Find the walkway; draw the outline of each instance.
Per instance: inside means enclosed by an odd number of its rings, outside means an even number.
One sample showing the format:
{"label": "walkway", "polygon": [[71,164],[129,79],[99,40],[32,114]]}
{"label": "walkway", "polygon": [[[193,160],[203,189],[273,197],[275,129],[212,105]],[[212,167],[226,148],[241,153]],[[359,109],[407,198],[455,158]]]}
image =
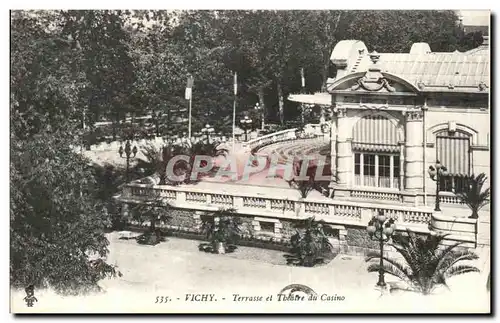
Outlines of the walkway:
{"label": "walkway", "polygon": [[[366,264],[361,257],[339,255],[329,264],[321,267],[307,268],[277,265],[251,260],[238,259],[233,256],[208,254],[198,251],[198,241],[170,238],[167,242],[154,246],[142,246],[131,240],[118,240],[117,234],[111,234],[109,262],[119,266],[124,277],[103,281],[102,285],[107,292],[103,295],[83,297],[60,297],[49,291],[36,291],[35,295],[39,301],[34,308],[27,308],[23,303],[24,291],[15,291],[11,293],[13,311],[20,312],[50,311],[83,312],[134,312],[138,313],[211,312],[312,312],[323,313],[404,312],[410,313],[427,312],[455,312],[488,311],[489,297],[485,289],[486,279],[481,275],[473,273],[449,279],[451,293],[445,289],[436,289],[436,295],[425,297],[411,293],[382,294],[374,288],[378,274],[366,272]],[[324,301],[278,302],[276,294],[283,288],[291,283],[308,285],[320,295],[326,294],[332,297],[344,297],[344,301]],[[186,294],[211,293],[218,301],[210,302],[185,302]],[[252,297],[262,296],[263,300],[259,302],[233,301],[235,294]],[[172,301],[165,304],[155,304],[157,296],[168,296]],[[266,296],[273,295],[273,301],[265,301]],[[392,277],[386,277],[389,282],[394,281]]]}

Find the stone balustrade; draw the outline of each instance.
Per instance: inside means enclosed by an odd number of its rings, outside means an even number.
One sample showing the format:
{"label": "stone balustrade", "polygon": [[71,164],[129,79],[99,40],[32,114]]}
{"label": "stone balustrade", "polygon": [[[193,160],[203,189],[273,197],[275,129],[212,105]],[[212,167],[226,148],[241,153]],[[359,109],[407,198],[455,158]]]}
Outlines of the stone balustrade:
{"label": "stone balustrade", "polygon": [[291,128],[293,129],[288,129],[269,134],[247,141],[244,145],[247,148],[251,150],[257,147],[261,147],[269,145],[278,142],[296,139],[296,128]]}
{"label": "stone balustrade", "polygon": [[399,230],[411,229],[418,232],[428,232],[433,209],[421,207],[417,208],[399,204],[390,204],[384,205],[366,202],[350,201],[342,201],[326,198],[283,198],[276,196],[263,196],[258,193],[251,193],[240,190],[233,192],[222,192],[215,187],[209,190],[201,188],[191,187],[159,185],[149,185],[132,183],[125,186],[119,200],[124,203],[140,203],[159,197],[175,207],[183,209],[189,209],[203,211],[213,211],[223,208],[234,208],[237,213],[248,215],[263,216],[272,218],[296,220],[314,217],[318,220],[323,220],[328,223],[365,227],[372,216],[382,210],[390,217],[395,219]]}
{"label": "stone balustrade", "polygon": [[451,192],[441,192],[439,193],[440,203],[449,204],[453,204],[462,205],[464,204],[461,199]]}
{"label": "stone balustrade", "polygon": [[398,191],[386,191],[379,189],[380,190],[356,189],[352,189],[350,192],[350,197],[369,199],[388,201],[402,202],[403,201],[401,193]]}
{"label": "stone balustrade", "polygon": [[[292,128],[265,135],[248,141],[244,143],[244,147],[251,150],[256,148],[261,147],[267,146],[276,143],[286,141],[299,139],[296,133],[298,129],[296,128]],[[323,136],[321,129],[321,125],[317,124],[309,124],[304,127],[304,135],[312,138],[313,137]]]}

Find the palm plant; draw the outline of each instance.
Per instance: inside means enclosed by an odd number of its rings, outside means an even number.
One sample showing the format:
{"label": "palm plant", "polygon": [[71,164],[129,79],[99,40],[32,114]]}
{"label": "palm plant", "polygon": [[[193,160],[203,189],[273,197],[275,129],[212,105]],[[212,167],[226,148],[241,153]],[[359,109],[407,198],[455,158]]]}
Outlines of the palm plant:
{"label": "palm plant", "polygon": [[171,209],[169,205],[165,203],[161,198],[156,198],[153,200],[137,205],[132,211],[133,219],[141,223],[149,222],[150,224],[147,232],[137,238],[138,243],[142,244],[155,245],[164,240],[161,231],[157,228],[157,224],[169,222],[172,218],[169,214]]}
{"label": "palm plant", "polygon": [[476,176],[472,175],[467,177],[467,187],[464,192],[460,192],[456,194],[464,204],[468,205],[472,212],[471,216],[468,218],[477,219],[478,217],[478,211],[485,205],[489,202],[490,194],[490,188],[483,190],[482,188],[487,178],[485,174],[482,173]]}
{"label": "palm plant", "polygon": [[[174,156],[182,154],[186,151],[183,146],[173,144],[171,145],[166,145],[161,148],[158,148],[150,144],[150,145],[141,147],[145,159],[139,158],[136,166],[138,169],[143,168],[146,176],[154,174],[158,174],[160,178],[159,185],[172,184],[179,184],[179,181],[170,181],[171,174],[167,174],[167,166],[169,162]],[[182,160],[176,162],[173,168],[174,175],[182,175],[188,173],[189,164]]]}
{"label": "palm plant", "polygon": [[240,233],[240,219],[237,217],[235,209],[229,208],[227,209],[221,209],[211,214],[202,216],[202,226],[201,230],[206,236],[207,240],[209,240],[211,244],[211,250],[216,253],[223,254],[225,253],[228,246],[235,243],[239,239]]}
{"label": "palm plant", "polygon": [[[448,287],[446,280],[449,277],[471,272],[479,272],[479,269],[471,265],[459,264],[460,262],[478,259],[477,255],[465,249],[457,248],[461,245],[461,241],[448,246],[443,246],[442,243],[447,235],[428,235],[424,237],[418,237],[411,231],[407,229],[407,237],[400,234],[394,236],[392,245],[405,261],[403,262],[390,257],[381,255],[378,251],[367,254],[366,262],[382,257],[384,262],[382,268],[383,271],[400,279],[407,284],[409,290],[417,291],[425,295],[429,294],[438,286],[443,285]],[[380,263],[371,263],[368,268],[368,272],[379,272],[380,268]]]}
{"label": "palm plant", "polygon": [[310,192],[314,189],[316,185],[314,177],[315,177],[315,169],[308,167],[306,174],[307,179],[301,177],[301,171],[304,160],[298,159],[299,160],[294,160],[293,165],[293,176],[290,180],[286,180],[290,187],[292,187],[298,190],[302,198],[306,198]]}
{"label": "palm plant", "polygon": [[191,150],[194,154],[211,156],[212,157],[224,156],[228,154],[229,150],[224,148],[220,148],[220,143],[216,141],[211,142],[207,143],[202,141],[198,141],[191,146]]}
{"label": "palm plant", "polygon": [[311,217],[300,222],[295,226],[296,232],[291,238],[291,255],[286,255],[288,264],[291,264],[301,266],[312,267],[317,264],[323,262],[326,254],[332,250],[332,246],[324,230],[325,224],[323,221],[316,221],[314,217]]}
{"label": "palm plant", "polygon": [[151,144],[141,147],[141,151],[145,158],[138,158],[136,166],[137,169],[143,169],[146,176],[149,176],[157,173],[160,177],[160,184],[163,184],[165,180],[165,169],[166,165],[164,162],[162,154],[162,150],[156,147]]}

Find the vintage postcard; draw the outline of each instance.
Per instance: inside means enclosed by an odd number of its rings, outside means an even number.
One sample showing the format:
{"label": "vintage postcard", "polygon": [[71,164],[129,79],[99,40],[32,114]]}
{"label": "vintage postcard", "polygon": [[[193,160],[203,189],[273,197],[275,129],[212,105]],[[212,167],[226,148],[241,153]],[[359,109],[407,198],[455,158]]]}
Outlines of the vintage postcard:
{"label": "vintage postcard", "polygon": [[463,313],[487,314],[491,312],[490,234],[491,184],[490,157],[490,10],[14,10],[10,12],[10,307],[12,313]]}

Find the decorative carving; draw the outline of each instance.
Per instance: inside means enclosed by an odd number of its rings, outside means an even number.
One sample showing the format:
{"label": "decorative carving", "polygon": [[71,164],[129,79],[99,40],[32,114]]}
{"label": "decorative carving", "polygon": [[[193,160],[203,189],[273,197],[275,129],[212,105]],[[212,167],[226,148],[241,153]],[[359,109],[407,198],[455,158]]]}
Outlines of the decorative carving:
{"label": "decorative carving", "polygon": [[361,78],[357,80],[356,84],[349,89],[355,91],[361,88],[367,91],[375,92],[380,90],[385,89],[389,92],[394,92],[395,88],[390,85],[387,79],[383,75],[380,68],[377,64],[380,58],[380,54],[375,51],[370,54],[370,58],[373,64],[368,70],[366,74]]}
{"label": "decorative carving", "polygon": [[390,85],[387,79],[384,78],[382,74],[378,75],[375,73],[371,73],[369,70],[362,78],[358,79],[355,85],[350,88],[351,91],[355,91],[361,88],[367,91],[375,92],[381,90],[385,88],[388,92],[394,92],[395,88]]}
{"label": "decorative carving", "polygon": [[405,113],[407,121],[421,121],[423,118],[423,111],[420,109],[413,109],[405,111]]}
{"label": "decorative carving", "polygon": [[448,89],[453,89],[456,87],[454,85],[450,83],[449,85],[448,83]]}
{"label": "decorative carving", "polygon": [[421,81],[420,80],[417,84],[417,87],[421,90],[423,90],[425,87],[425,83]]}

